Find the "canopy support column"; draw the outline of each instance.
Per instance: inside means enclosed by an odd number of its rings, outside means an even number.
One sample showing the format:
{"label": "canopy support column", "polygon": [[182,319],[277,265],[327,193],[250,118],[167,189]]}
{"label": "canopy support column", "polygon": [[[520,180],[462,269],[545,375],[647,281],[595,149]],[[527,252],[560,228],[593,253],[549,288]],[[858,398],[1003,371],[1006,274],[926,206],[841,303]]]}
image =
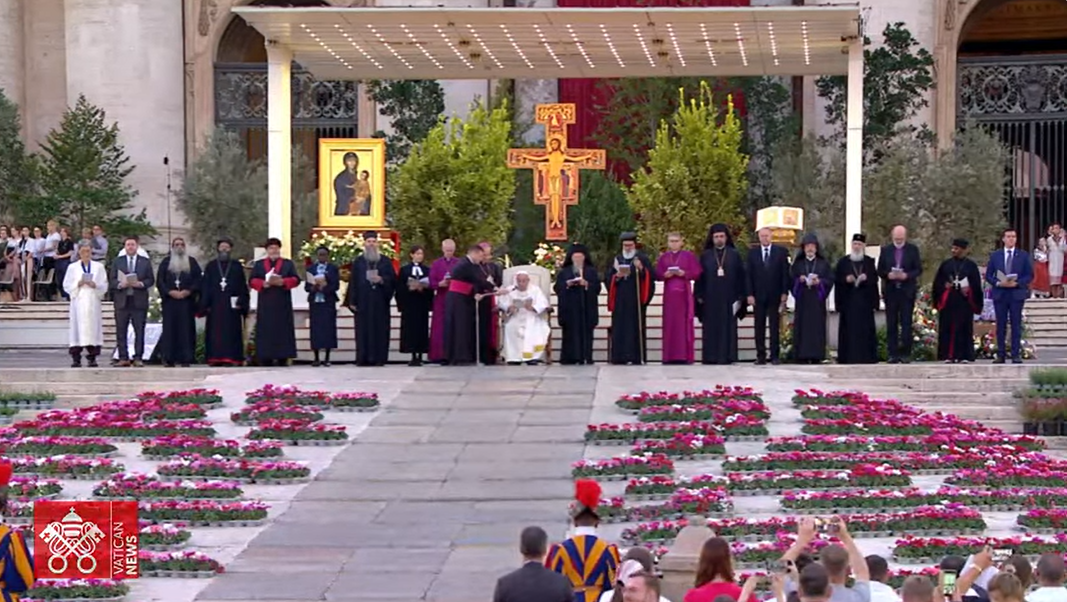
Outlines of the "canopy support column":
{"label": "canopy support column", "polygon": [[850,42],[847,85],[846,173],[844,250],[850,249],[852,235],[862,232],[862,199],[864,96],[864,58],[863,37],[856,37]]}
{"label": "canopy support column", "polygon": [[268,235],[282,240],[282,257],[292,258],[291,197],[291,157],[292,153],[291,134],[291,70],[293,55],[290,49],[274,41],[268,40],[266,44],[268,63],[268,117],[267,121],[268,139]]}

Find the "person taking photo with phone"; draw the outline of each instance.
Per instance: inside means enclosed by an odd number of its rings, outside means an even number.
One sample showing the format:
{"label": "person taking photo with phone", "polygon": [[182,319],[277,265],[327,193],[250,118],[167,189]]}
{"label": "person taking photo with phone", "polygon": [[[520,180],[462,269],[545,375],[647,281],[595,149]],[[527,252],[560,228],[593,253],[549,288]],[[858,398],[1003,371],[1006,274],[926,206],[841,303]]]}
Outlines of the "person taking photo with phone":
{"label": "person taking photo with phone", "polygon": [[[820,526],[828,533],[838,538],[842,545],[828,545],[820,551],[819,562],[824,566],[829,579],[831,590],[828,602],[871,602],[870,576],[865,557],[860,551],[840,516],[835,516],[828,519],[803,518],[799,524],[797,541],[783,554],[781,561],[788,563],[794,563],[799,555],[807,549],[818,533]],[[786,594],[795,591],[798,585],[790,579],[786,584]],[[850,588],[846,582],[851,572],[854,582]]]}

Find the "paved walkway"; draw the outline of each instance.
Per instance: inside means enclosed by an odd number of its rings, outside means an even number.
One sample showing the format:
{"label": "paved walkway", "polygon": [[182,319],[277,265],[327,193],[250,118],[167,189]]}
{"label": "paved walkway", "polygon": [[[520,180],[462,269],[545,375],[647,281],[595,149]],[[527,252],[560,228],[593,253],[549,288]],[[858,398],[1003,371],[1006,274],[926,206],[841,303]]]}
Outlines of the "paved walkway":
{"label": "paved walkway", "polygon": [[281,516],[267,528],[196,598],[203,601],[422,600],[461,602],[489,599],[497,577],[518,565],[517,536],[522,527],[535,523],[546,527],[552,539],[564,536],[566,509],[573,493],[569,464],[583,457],[582,437],[592,412],[600,368],[524,367],[520,369],[423,368],[417,371],[388,370],[398,377],[416,375],[356,439],[313,482],[304,488]]}

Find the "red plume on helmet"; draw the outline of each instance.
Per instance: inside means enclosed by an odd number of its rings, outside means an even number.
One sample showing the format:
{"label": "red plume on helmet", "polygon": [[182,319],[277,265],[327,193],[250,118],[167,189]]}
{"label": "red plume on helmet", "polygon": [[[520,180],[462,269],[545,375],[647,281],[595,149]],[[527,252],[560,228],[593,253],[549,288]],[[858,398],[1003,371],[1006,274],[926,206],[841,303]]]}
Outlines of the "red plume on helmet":
{"label": "red plume on helmet", "polygon": [[13,468],[11,462],[7,458],[3,459],[0,459],[0,487],[6,487],[9,483],[13,474]]}
{"label": "red plume on helmet", "polygon": [[575,498],[579,505],[591,511],[595,511],[600,502],[602,492],[602,488],[596,481],[585,479],[576,481],[575,486]]}

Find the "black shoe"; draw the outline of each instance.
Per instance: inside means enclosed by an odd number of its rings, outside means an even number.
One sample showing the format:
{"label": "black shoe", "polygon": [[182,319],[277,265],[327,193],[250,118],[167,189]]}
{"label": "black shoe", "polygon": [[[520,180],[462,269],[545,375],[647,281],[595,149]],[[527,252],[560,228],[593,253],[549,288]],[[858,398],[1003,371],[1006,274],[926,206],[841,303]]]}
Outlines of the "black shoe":
{"label": "black shoe", "polygon": [[1024,361],[1020,358],[1013,358],[1012,361],[1013,364],[1022,364],[1023,362]]}
{"label": "black shoe", "polygon": [[893,357],[889,358],[889,359],[887,363],[892,364],[899,364],[901,360],[895,357]]}
{"label": "black shoe", "polygon": [[88,360],[87,366],[90,368],[97,368],[98,364],[96,360],[92,358]]}
{"label": "black shoe", "polygon": [[993,361],[993,364],[1005,364],[1005,359],[1003,358],[998,358]]}
{"label": "black shoe", "polygon": [[322,364],[323,367],[329,367],[332,365],[330,361],[324,361]]}
{"label": "black shoe", "polygon": [[183,368],[189,368],[190,366],[190,364],[188,363],[183,363],[179,365]]}
{"label": "black shoe", "polygon": [[781,361],[777,358],[772,358],[770,361],[772,365],[776,365],[774,366],[780,365]]}
{"label": "black shoe", "polygon": [[163,365],[167,368],[174,368],[175,366],[175,364],[171,363],[166,363]]}
{"label": "black shoe", "polygon": [[762,358],[758,358],[755,363],[757,364],[755,365],[764,365],[768,362],[766,360]]}
{"label": "black shoe", "polygon": [[409,367],[418,367],[422,366],[422,361],[418,359],[411,359],[408,364]]}
{"label": "black shoe", "polygon": [[311,365],[313,367],[319,367],[321,364],[319,360],[314,360]]}
{"label": "black shoe", "polygon": [[71,366],[73,368],[81,368],[82,364],[80,360],[73,360]]}
{"label": "black shoe", "polygon": [[911,361],[910,357],[905,357],[900,360],[901,363],[905,364],[909,364],[912,362]]}

